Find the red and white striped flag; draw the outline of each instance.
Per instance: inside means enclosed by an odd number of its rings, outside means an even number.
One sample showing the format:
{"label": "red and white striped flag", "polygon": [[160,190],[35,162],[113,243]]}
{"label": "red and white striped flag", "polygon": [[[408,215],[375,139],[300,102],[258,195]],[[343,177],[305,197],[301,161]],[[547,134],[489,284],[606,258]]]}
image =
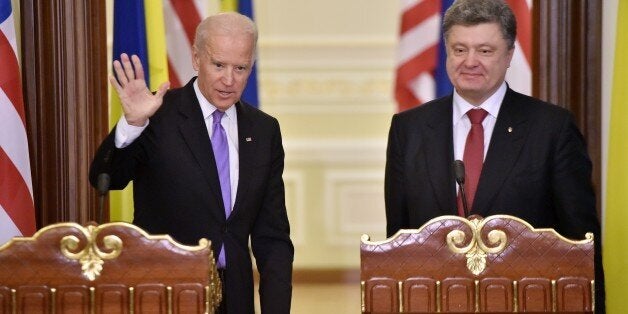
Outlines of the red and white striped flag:
{"label": "red and white striped flag", "polygon": [[[444,44],[441,32],[442,17],[447,8],[455,1],[451,0],[401,0],[401,18],[400,37],[397,52],[398,56],[397,72],[395,86],[395,95],[400,111],[414,107],[431,100],[451,93],[452,88],[446,73]],[[506,80],[514,90],[529,95],[531,91],[531,4],[531,0],[506,0],[512,9],[517,19],[517,40],[514,54],[510,69],[507,73]]]}
{"label": "red and white striped flag", "polygon": [[26,127],[26,121],[23,100],[19,65],[17,55],[16,35],[11,4],[11,0],[0,0],[0,69],[0,121],[0,246],[14,236],[31,236],[35,231],[35,217]]}
{"label": "red and white striped flag", "polygon": [[[213,11],[217,13],[218,9],[219,1],[196,0],[192,1],[168,0],[163,0],[164,12],[164,21],[166,33],[166,40],[168,60],[168,70],[171,87],[179,87],[187,83],[196,73],[193,68],[192,63],[192,46],[194,42],[194,38],[197,25]],[[210,7],[213,3],[214,7]]]}

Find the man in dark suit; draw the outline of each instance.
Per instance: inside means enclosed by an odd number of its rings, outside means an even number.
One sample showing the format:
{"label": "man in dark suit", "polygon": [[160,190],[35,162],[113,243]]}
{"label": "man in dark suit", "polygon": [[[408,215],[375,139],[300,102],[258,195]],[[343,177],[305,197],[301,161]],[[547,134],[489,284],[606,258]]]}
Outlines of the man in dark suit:
{"label": "man in dark suit", "polygon": [[[512,10],[501,0],[457,0],[446,12],[443,24],[447,59],[447,73],[454,87],[453,94],[424,104],[416,108],[394,115],[391,125],[388,142],[385,184],[387,235],[391,236],[402,228],[418,228],[432,218],[443,215],[464,215],[461,199],[458,195],[453,166],[454,160],[465,160],[467,197],[469,201],[469,214],[481,215],[508,214],[522,218],[537,228],[550,227],[569,238],[583,239],[586,232],[593,232],[596,240],[596,307],[601,311],[604,307],[603,276],[600,253],[600,227],[595,208],[595,197],[591,182],[591,165],[583,138],[568,111],[557,106],[512,91],[505,82],[505,75],[513,55],[516,35],[516,22]],[[479,140],[480,145],[477,151],[479,164],[471,165],[466,161]],[[482,112],[482,117],[473,126],[470,117]],[[476,127],[484,133],[475,134]]]}
{"label": "man in dark suit", "polygon": [[101,145],[90,169],[90,180],[94,186],[100,173],[110,173],[112,189],[121,189],[134,180],[134,223],[151,233],[168,234],[178,241],[187,244],[197,244],[202,237],[211,240],[218,267],[223,279],[224,294],[219,313],[254,313],[252,263],[249,251],[249,239],[260,277],[260,300],[262,313],[289,313],[291,301],[291,279],[294,250],[290,239],[283,180],[284,154],[278,120],[239,100],[254,62],[258,29],[250,19],[237,13],[224,13],[207,18],[198,26],[193,51],[193,66],[199,74],[184,87],[167,91],[168,83],[163,83],[153,95],[147,88],[142,67],[138,56],[121,55],[121,61],[113,62],[117,79],[110,76],[110,81],[120,96],[125,114]]}

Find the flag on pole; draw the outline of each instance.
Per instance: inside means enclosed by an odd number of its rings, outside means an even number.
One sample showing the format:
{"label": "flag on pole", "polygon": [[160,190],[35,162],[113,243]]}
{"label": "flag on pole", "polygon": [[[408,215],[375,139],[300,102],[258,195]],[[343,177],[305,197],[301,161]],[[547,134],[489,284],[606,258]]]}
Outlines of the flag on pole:
{"label": "flag on pole", "polygon": [[[401,111],[414,107],[431,100],[451,93],[453,88],[447,76],[445,65],[446,53],[442,31],[442,22],[445,11],[453,4],[454,0],[401,0],[401,14],[400,37],[397,50],[397,68],[395,86],[395,98]],[[526,0],[507,0],[517,19],[517,39],[515,51],[506,80],[513,89],[525,94],[531,94],[531,21],[530,6]]]}
{"label": "flag on pole", "polygon": [[185,85],[192,77],[196,76],[192,63],[192,47],[194,43],[195,32],[198,25],[211,12],[217,12],[219,8],[210,8],[209,5],[217,2],[209,0],[182,1],[172,0],[163,0],[163,5],[168,61],[169,79],[171,84],[171,88],[179,87]]}
{"label": "flag on pole", "polygon": [[628,185],[628,143],[625,138],[628,133],[628,92],[623,81],[626,73],[628,73],[628,20],[624,18],[628,13],[628,3],[624,1],[619,1],[617,13],[617,26],[613,83],[611,99],[610,127],[606,195],[606,207],[604,213],[603,258],[606,289],[606,306],[608,313],[623,313],[628,307],[628,300],[626,296],[625,287],[628,282],[628,231],[625,224],[628,219],[628,194],[625,189]]}
{"label": "flag on pole", "polygon": [[[168,73],[165,38],[163,8],[161,2],[137,0],[138,1],[114,1],[114,15],[113,58],[118,60],[121,53],[136,54],[140,59],[144,69],[146,82],[151,90],[156,90],[161,83],[168,81]],[[111,191],[110,196],[110,221],[124,221],[131,222],[133,217],[132,183],[121,191]],[[111,89],[110,118],[110,126],[113,127],[117,122],[122,114],[121,103],[115,90]]]}
{"label": "flag on pole", "polygon": [[14,21],[11,4],[11,0],[0,0],[0,69],[0,125],[0,246],[14,236],[32,236],[36,230],[32,183],[26,127],[26,120],[23,100]]}

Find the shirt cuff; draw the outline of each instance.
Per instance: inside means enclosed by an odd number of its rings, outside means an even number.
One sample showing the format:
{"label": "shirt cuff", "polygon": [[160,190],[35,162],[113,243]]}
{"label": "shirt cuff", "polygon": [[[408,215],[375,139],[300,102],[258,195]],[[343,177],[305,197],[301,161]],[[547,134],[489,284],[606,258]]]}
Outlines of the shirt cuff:
{"label": "shirt cuff", "polygon": [[115,140],[115,146],[120,149],[128,146],[139,137],[144,130],[149,124],[149,120],[142,126],[135,126],[128,124],[123,114],[118,122],[116,127]]}

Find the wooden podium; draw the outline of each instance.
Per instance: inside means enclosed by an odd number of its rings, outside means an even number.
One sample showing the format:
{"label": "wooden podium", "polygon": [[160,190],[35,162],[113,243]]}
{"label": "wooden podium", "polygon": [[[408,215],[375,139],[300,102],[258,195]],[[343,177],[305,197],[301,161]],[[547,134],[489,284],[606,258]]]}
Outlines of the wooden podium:
{"label": "wooden podium", "polygon": [[222,296],[221,287],[209,242],[203,238],[197,246],[186,246],[176,243],[171,237],[164,235],[150,235],[135,225],[120,222],[85,226],[74,223],[58,223],[43,228],[30,238],[16,237],[0,247],[0,313],[190,313],[213,313]]}
{"label": "wooden podium", "polygon": [[594,250],[593,235],[588,233],[584,240],[576,241],[565,238],[552,229],[535,229],[523,220],[508,215],[497,215],[484,218],[478,217],[463,218],[455,216],[443,216],[430,221],[418,229],[402,230],[384,241],[371,241],[367,235],[363,235],[361,241],[361,299],[363,313],[475,312],[594,312]]}

